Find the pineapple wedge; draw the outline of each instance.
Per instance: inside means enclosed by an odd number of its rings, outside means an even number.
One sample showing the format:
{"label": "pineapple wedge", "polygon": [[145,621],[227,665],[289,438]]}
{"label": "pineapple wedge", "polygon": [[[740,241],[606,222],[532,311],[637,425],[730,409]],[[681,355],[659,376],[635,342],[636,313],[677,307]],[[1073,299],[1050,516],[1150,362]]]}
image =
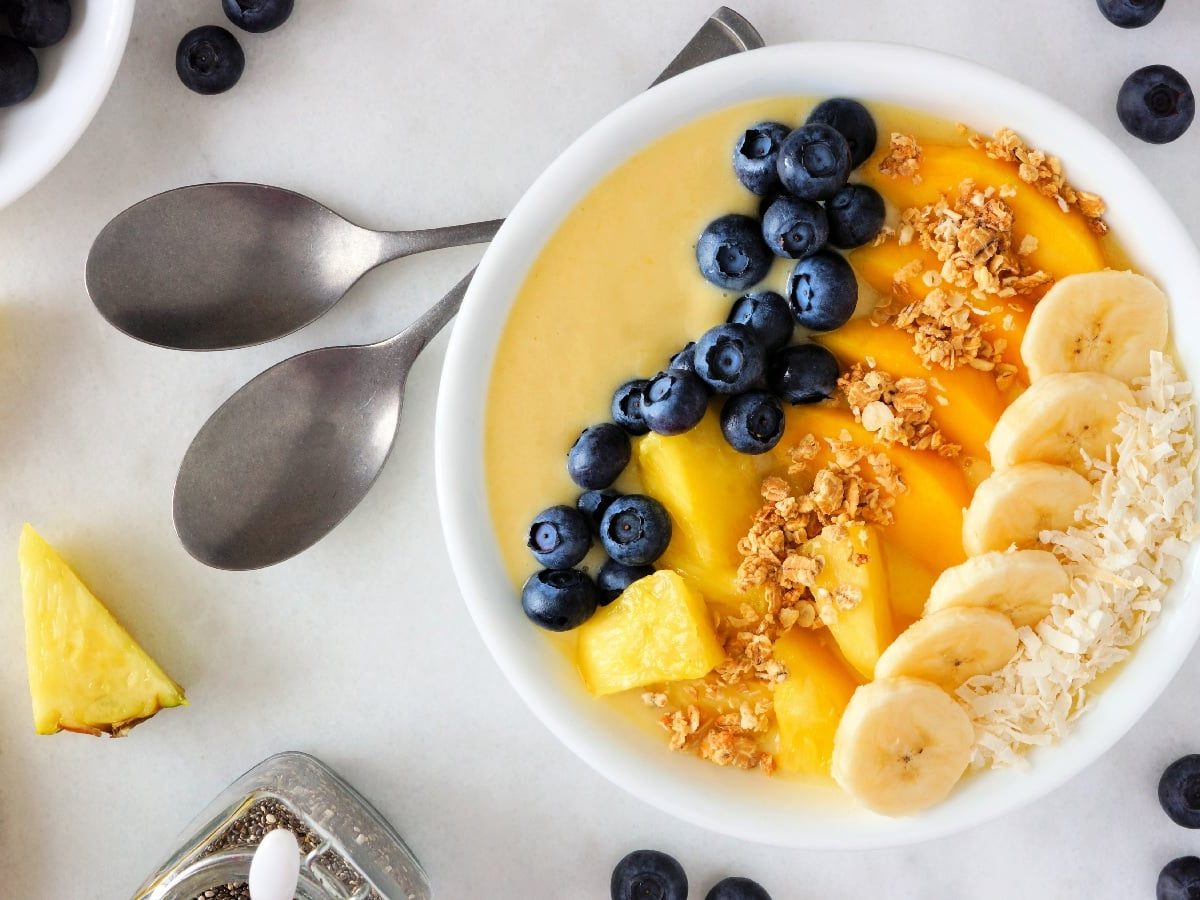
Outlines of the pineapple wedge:
{"label": "pineapple wedge", "polygon": [[162,709],[188,704],[183,692],[142,649],[59,556],[29,525],[25,525],[20,538],[19,554],[26,635],[27,662],[35,728],[39,735],[65,730],[89,734],[121,736]]}
{"label": "pineapple wedge", "polygon": [[835,734],[843,713],[859,682],[853,673],[822,640],[815,632],[794,628],[775,642],[773,655],[788,668],[789,676],[774,688],[774,706],[779,732],[778,764],[784,772],[829,776]]}

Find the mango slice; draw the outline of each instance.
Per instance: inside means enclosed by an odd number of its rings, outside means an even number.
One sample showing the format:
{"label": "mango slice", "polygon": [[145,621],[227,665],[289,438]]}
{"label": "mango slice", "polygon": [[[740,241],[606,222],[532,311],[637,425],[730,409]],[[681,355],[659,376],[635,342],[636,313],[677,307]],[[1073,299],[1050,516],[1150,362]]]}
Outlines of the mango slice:
{"label": "mango slice", "polygon": [[823,642],[817,634],[809,630],[794,628],[774,643],[774,656],[788,668],[788,678],[774,688],[774,705],[779,733],[779,749],[776,759],[781,770],[794,773],[829,776],[834,737],[843,712],[859,682],[851,671]]}
{"label": "mango slice", "polygon": [[883,545],[891,605],[898,632],[923,616],[926,601],[939,573],[931,569],[900,548],[893,545],[885,539]]}

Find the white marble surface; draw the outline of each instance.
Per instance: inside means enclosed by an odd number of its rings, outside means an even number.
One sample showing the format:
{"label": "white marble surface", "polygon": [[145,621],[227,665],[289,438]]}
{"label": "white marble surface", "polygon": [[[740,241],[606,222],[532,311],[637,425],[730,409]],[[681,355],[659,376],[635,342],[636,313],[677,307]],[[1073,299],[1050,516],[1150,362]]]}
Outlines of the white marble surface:
{"label": "white marble surface", "polygon": [[[1154,790],[1160,768],[1185,750],[1200,750],[1200,657],[1195,656],[1136,729],[1083,775],[1033,807],[962,835],[913,848],[849,855],[782,851],[727,840],[672,820],[611,786],[570,755],[526,710],[488,657],[458,598],[441,542],[432,484],[431,426],[444,337],[424,355],[413,374],[398,451],[372,495],[334,535],[298,560],[258,574],[207,571],[184,555],[170,525],[170,493],[178,461],[197,426],[232,389],[266,366],[304,348],[391,335],[454,281],[480,251],[460,250],[394,264],[372,275],[324,321],[267,347],[223,354],[185,355],[142,346],[113,331],[95,314],[82,288],[83,261],[91,239],[111,214],[160,189],[207,179],[261,180],[305,191],[367,224],[396,227],[442,224],[502,215],[549,160],[587,125],[644,86],[711,10],[715,0],[565,0],[299,3],[294,19],[273,35],[245,37],[248,67],[242,83],[226,96],[205,99],[183,90],[172,71],[175,42],[191,26],[221,20],[218,0],[145,0],[112,94],[77,149],[41,186],[0,215],[0,543],[0,717],[0,896],[84,900],[128,897],[195,812],[240,772],[271,752],[294,747],[323,756],[380,805],[422,856],[441,898],[600,898],[613,864],[627,849],[660,846],[682,858],[700,895],[721,872],[753,873],[779,898],[1150,897],[1159,866],[1178,854],[1200,852],[1200,837],[1173,826],[1158,809]],[[1124,74],[1153,61],[1173,64],[1200,84],[1194,47],[1200,8],[1175,0],[1150,28],[1130,34],[1106,24],[1089,0],[810,0],[743,0],[739,5],[771,42],[818,38],[869,38],[917,44],[966,54],[1045,90],[1088,116],[1140,162],[1194,231],[1200,230],[1199,127],[1172,146],[1152,149],[1122,134],[1111,107]],[[35,522],[189,691],[192,708],[167,712],[122,742],[30,733],[14,543],[24,520]]]}

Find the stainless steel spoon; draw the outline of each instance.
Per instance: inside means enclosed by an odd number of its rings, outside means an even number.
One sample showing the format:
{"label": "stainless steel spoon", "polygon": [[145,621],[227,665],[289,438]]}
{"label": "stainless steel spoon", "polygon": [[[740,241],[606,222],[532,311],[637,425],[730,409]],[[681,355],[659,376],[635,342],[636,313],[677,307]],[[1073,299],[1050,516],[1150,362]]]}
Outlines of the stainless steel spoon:
{"label": "stainless steel spoon", "polygon": [[[173,508],[175,526],[186,549],[199,561],[217,568],[239,570],[261,568],[290,558],[323,538],[355,508],[372,486],[388,457],[398,428],[408,372],[421,351],[458,311],[473,271],[401,334],[376,344],[315,350],[287,359],[255,378],[226,401],[202,427],[184,457],[175,490]],[[709,20],[667,70],[673,74],[730,54],[764,45],[760,36],[740,15],[723,7]]]}

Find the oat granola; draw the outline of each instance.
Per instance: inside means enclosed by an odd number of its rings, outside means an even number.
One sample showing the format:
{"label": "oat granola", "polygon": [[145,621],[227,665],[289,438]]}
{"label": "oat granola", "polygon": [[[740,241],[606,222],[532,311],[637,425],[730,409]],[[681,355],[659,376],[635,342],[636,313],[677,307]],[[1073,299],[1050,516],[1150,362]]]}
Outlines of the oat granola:
{"label": "oat granola", "polygon": [[934,407],[928,396],[930,389],[929,382],[921,378],[908,377],[896,378],[885,371],[855,363],[838,381],[838,385],[857,420],[879,440],[915,449],[933,450],[944,456],[956,456],[961,448],[947,441],[932,420]]}
{"label": "oat granola", "polygon": [[891,177],[900,178],[910,178],[914,184],[919,184],[921,180],[919,171],[922,149],[914,137],[896,132],[890,135],[889,150],[878,166],[880,172]]}

